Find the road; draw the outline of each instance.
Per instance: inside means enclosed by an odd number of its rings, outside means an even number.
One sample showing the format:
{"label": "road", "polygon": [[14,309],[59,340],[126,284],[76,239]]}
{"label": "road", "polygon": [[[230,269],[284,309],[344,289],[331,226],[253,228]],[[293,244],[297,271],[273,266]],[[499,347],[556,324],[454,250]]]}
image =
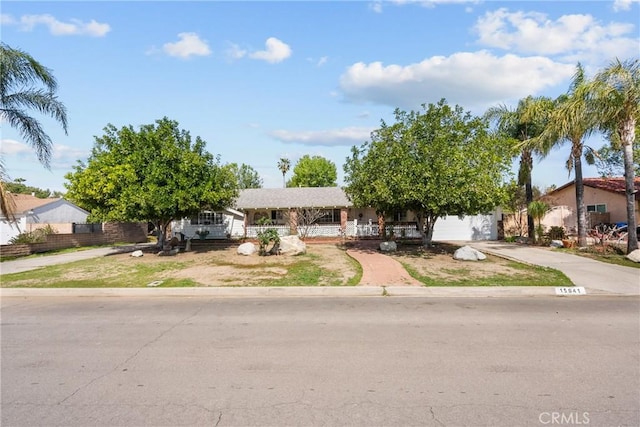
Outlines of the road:
{"label": "road", "polygon": [[357,297],[262,298],[162,297],[3,297],[1,303],[1,426],[170,426],[183,425],[214,426],[346,426],[536,426],[553,425],[640,426],[640,299],[632,297],[581,296],[577,297],[465,298]]}

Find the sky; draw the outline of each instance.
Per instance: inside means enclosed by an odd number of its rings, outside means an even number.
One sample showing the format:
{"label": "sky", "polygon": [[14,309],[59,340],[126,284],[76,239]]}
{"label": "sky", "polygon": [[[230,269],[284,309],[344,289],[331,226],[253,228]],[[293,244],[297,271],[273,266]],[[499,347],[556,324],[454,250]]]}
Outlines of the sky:
{"label": "sky", "polygon": [[[282,187],[282,175],[277,166],[280,157],[290,158],[293,167],[304,154],[322,156],[337,164],[339,186],[344,183],[343,166],[352,146],[364,144],[382,121],[393,123],[394,109],[419,111],[422,104],[436,103],[441,99],[479,116],[492,106],[516,107],[518,100],[530,95],[555,97],[567,91],[579,61],[590,77],[616,59],[631,59],[640,56],[640,5],[637,0],[585,1],[534,1],[399,0],[395,1],[288,1],[278,2],[76,1],[70,2],[2,1],[1,42],[25,51],[51,70],[58,81],[58,99],[66,105],[69,122],[68,134],[53,120],[32,111],[54,143],[51,170],[44,169],[18,132],[1,122],[1,156],[11,179],[22,178],[31,186],[64,192],[65,175],[80,161],[86,161],[96,140],[107,124],[138,127],[166,117],[179,122],[179,126],[207,142],[207,151],[220,156],[221,162],[252,165],[268,187]],[[565,146],[534,162],[533,183],[542,188],[563,184],[574,178],[564,166],[570,150]],[[600,135],[589,138],[588,144],[597,149],[607,143]],[[597,176],[595,167],[586,167],[584,177]]]}

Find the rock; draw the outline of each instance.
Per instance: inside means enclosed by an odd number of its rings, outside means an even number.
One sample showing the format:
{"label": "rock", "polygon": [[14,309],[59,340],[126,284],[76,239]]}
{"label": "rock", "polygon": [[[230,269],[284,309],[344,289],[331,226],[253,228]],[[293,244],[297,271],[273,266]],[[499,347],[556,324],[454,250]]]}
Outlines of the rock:
{"label": "rock", "polygon": [[637,249],[633,251],[626,255],[626,258],[634,262],[639,263],[640,261],[640,249]]}
{"label": "rock", "polygon": [[164,282],[161,280],[157,281],[155,281],[151,282],[146,285],[148,287],[156,287],[162,284]]}
{"label": "rock", "polygon": [[385,252],[394,252],[397,250],[397,246],[396,242],[392,241],[383,241],[385,242],[381,242],[379,247],[380,251]]}
{"label": "rock", "polygon": [[293,235],[289,236],[285,236],[280,238],[280,242],[279,246],[280,254],[285,255],[295,255],[302,254],[306,253],[306,244],[302,241],[301,241],[297,235]]}
{"label": "rock", "polygon": [[474,261],[483,260],[487,258],[484,254],[477,250],[468,246],[463,246],[455,251],[453,257],[454,259],[466,261]]}
{"label": "rock", "polygon": [[242,255],[248,256],[253,254],[257,251],[256,246],[252,243],[248,242],[242,244],[238,246],[237,250],[237,254]]}
{"label": "rock", "polygon": [[551,247],[555,248],[559,248],[564,247],[564,245],[562,241],[560,240],[552,240],[550,246]]}
{"label": "rock", "polygon": [[130,256],[135,257],[141,257],[143,256],[143,252],[141,250],[137,250],[133,252],[132,252]]}

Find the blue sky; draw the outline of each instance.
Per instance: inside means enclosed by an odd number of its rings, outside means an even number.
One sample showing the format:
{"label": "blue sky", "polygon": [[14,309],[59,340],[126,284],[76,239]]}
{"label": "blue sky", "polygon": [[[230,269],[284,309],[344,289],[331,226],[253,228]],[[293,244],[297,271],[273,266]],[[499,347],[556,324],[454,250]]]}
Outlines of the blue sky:
{"label": "blue sky", "polygon": [[[109,122],[117,127],[148,124],[166,116],[206,141],[209,152],[220,155],[223,163],[247,163],[256,169],[267,187],[280,187],[283,179],[276,165],[280,157],[290,158],[293,165],[302,155],[321,155],[335,162],[342,184],[342,166],[352,146],[365,142],[381,120],[393,123],[393,109],[416,110],[424,103],[434,103],[443,98],[480,116],[488,107],[503,104],[515,107],[518,100],[529,95],[557,96],[566,91],[578,61],[592,75],[616,57],[623,59],[639,57],[640,6],[637,0],[599,1],[474,1],[454,0],[406,1],[164,2],[31,2],[2,1],[2,42],[26,51],[53,71],[59,82],[58,97],[68,108],[69,132],[66,136],[58,124],[36,114],[55,144],[51,171],[44,169],[17,133],[2,122],[2,157],[11,178],[25,178],[28,185],[64,191],[64,176],[78,160],[87,160],[95,138]],[[567,146],[534,164],[533,181],[537,186],[561,185],[570,179],[565,168]],[[600,136],[589,140],[596,149],[606,143]],[[596,168],[587,168],[585,176],[596,176]]]}

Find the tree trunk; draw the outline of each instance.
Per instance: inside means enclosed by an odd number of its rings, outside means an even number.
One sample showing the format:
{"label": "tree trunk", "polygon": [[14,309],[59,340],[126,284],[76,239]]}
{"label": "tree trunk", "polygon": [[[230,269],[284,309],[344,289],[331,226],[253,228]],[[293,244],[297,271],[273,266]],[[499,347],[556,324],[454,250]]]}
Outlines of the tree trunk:
{"label": "tree trunk", "polygon": [[[527,207],[533,200],[533,193],[532,188],[531,175],[529,175],[525,184],[525,192]],[[535,225],[533,217],[529,213],[527,208],[527,227],[528,237],[535,239]]]}
{"label": "tree trunk", "polygon": [[[531,151],[524,149],[521,154],[519,177],[519,184],[525,186],[525,197],[527,208],[533,200],[532,175],[533,160]],[[527,210],[527,234],[529,238],[533,238],[535,241],[535,225],[534,220]]]}
{"label": "tree trunk", "polygon": [[576,198],[577,220],[578,242],[578,247],[583,247],[587,245],[586,237],[587,233],[586,230],[587,226],[586,209],[584,202],[584,190],[582,168],[582,143],[575,144],[576,149],[575,149],[573,154],[575,173],[575,188]]}
{"label": "tree trunk", "polygon": [[635,120],[632,119],[623,124],[620,134],[623,145],[625,185],[627,202],[627,229],[628,233],[627,254],[638,249],[638,237],[636,228],[637,224],[635,216],[636,193],[635,186],[635,177],[633,159],[633,144],[635,137]]}
{"label": "tree trunk", "polygon": [[162,250],[166,241],[166,236],[167,226],[170,222],[164,223],[163,222],[159,220],[156,224],[157,230],[157,247]]}
{"label": "tree trunk", "polygon": [[437,218],[431,215],[417,215],[418,222],[418,226],[422,237],[422,243],[424,247],[428,248],[432,248],[433,229]]}

